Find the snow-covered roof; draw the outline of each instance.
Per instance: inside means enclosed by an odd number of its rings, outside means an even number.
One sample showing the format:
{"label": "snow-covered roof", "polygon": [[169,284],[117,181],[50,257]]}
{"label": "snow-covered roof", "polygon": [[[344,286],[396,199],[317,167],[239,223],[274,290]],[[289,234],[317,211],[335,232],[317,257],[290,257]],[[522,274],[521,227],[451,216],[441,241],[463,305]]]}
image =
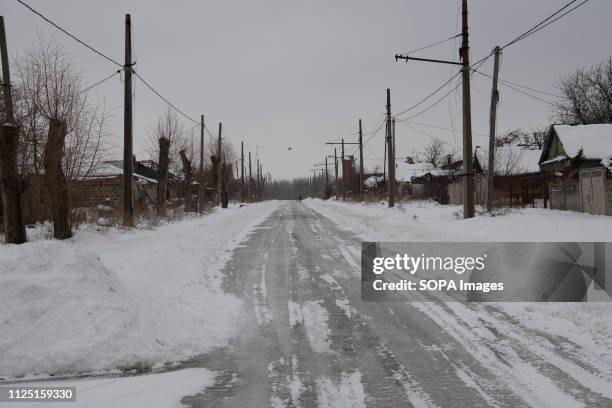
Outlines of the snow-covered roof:
{"label": "snow-covered roof", "polygon": [[371,176],[367,178],[364,181],[365,186],[369,188],[376,187],[378,183],[383,181],[383,177],[381,176]]}
{"label": "snow-covered roof", "polygon": [[401,163],[397,163],[395,174],[396,180],[399,182],[410,182],[413,177],[419,177],[430,172],[436,168],[430,163],[414,163],[414,164],[403,162],[399,162]]}
{"label": "snow-covered roof", "polygon": [[[123,168],[117,165],[116,162],[103,162],[95,166],[88,174],[81,176],[82,179],[91,179],[110,178],[123,176]],[[132,175],[141,183],[157,183],[157,180],[146,177],[136,173]]]}
{"label": "snow-covered roof", "polygon": [[609,162],[612,158],[612,124],[592,124],[588,125],[577,125],[573,126],[567,125],[553,125],[554,129],[561,142],[566,153],[571,158],[575,157],[579,152],[582,149],[585,158],[594,159],[601,159]]}

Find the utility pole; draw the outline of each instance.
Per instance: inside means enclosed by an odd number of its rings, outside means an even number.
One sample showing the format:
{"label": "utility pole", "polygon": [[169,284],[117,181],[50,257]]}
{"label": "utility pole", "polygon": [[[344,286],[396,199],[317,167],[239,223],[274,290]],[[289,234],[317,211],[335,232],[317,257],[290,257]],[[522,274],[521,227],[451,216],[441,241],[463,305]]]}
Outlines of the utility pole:
{"label": "utility pole", "polygon": [[255,195],[257,200],[259,200],[260,192],[260,180],[259,169],[260,167],[259,158],[257,158],[256,168],[256,172],[255,191]]}
{"label": "utility pole", "polygon": [[363,141],[362,122],[360,118],[359,120],[359,140],[360,162],[360,176],[359,181],[360,185],[359,189],[360,201],[363,201],[364,196],[363,195],[364,177],[363,154]]}
{"label": "utility pole", "polygon": [[260,198],[262,202],[264,199],[264,182],[263,171],[263,167],[261,163],[260,164],[260,172],[259,170],[260,177],[260,181],[261,185],[260,186]]}
{"label": "utility pole", "polygon": [[201,115],[201,121],[200,125],[201,129],[200,146],[200,152],[199,183],[200,190],[199,211],[201,213],[203,213],[205,200],[204,169],[204,138],[205,128],[204,115]]}
{"label": "utility pole", "polygon": [[335,189],[336,201],[338,198],[338,167],[337,152],[337,148],[334,148],[334,155],[335,175]]}
{"label": "utility pole", "polygon": [[217,158],[216,162],[217,184],[217,201],[222,208],[223,200],[221,189],[222,183],[221,178],[222,180],[222,168],[221,164],[222,160],[222,124],[220,121],[219,126],[218,135]]}
{"label": "utility pole", "polygon": [[407,61],[412,60],[455,65],[461,66],[463,85],[463,188],[463,206],[464,218],[473,218],[475,214],[474,205],[474,183],[472,149],[471,101],[470,86],[469,36],[468,21],[468,4],[467,0],[462,0],[462,45],[460,51],[460,62],[453,61],[429,59],[412,57],[408,55],[395,55],[395,60],[402,59]]}
{"label": "utility pole", "polygon": [[14,121],[8,51],[3,17],[0,15],[0,51],[2,70],[2,81],[4,100],[5,118],[0,128],[0,187],[3,207],[5,238],[5,243],[20,244],[26,242],[26,235],[21,206],[21,199],[20,182],[17,169],[17,145],[19,137],[19,130]]}
{"label": "utility pole", "polygon": [[[396,139],[395,135],[396,129],[396,121],[395,116],[392,120],[392,141],[393,159],[394,167],[393,165],[394,171],[394,178],[395,180],[396,159]],[[395,185],[394,186],[394,203],[397,198],[397,189]]]}
{"label": "utility pole", "polygon": [[328,199],[329,199],[329,186],[328,167],[328,159],[326,155],[325,160],[325,184],[326,188],[325,193],[325,198]]}
{"label": "utility pole", "polygon": [[345,161],[344,163],[345,158],[344,143],[344,139],[343,137],[341,144],[341,153],[342,173],[342,198],[344,202],[346,198],[345,172]]}
{"label": "utility pole", "polygon": [[487,211],[493,211],[494,178],[495,166],[494,167],[495,155],[496,121],[497,107],[499,100],[498,84],[499,68],[499,64],[501,49],[498,45],[494,50],[494,68],[492,89],[490,113],[490,131],[488,163],[487,182]]}
{"label": "utility pole", "polygon": [[395,165],[393,143],[393,130],[392,126],[391,103],[390,89],[387,87],[387,102],[386,106],[387,114],[387,140],[388,162],[388,171],[389,175],[388,186],[388,208],[394,207],[395,199]]}
{"label": "utility pole", "polygon": [[253,192],[252,179],[252,167],[251,156],[251,152],[249,151],[248,159],[249,163],[249,184],[248,182],[249,188],[248,187],[249,192],[249,199],[252,199]]}
{"label": "utility pole", "polygon": [[133,191],[132,193],[133,171],[133,138],[132,134],[133,130],[132,115],[133,111],[132,102],[132,57],[131,24],[131,14],[125,14],[125,54],[124,71],[125,75],[124,84],[124,140],[123,163],[123,226],[130,227],[134,227]]}
{"label": "utility pole", "polygon": [[245,202],[245,193],[244,174],[244,142],[241,142],[241,202]]}
{"label": "utility pole", "polygon": [[462,46],[460,51],[462,67],[463,87],[463,149],[464,195],[463,199],[464,209],[464,218],[466,219],[475,217],[474,200],[474,184],[472,154],[472,135],[471,112],[470,65],[469,54],[468,6],[467,0],[462,0]]}

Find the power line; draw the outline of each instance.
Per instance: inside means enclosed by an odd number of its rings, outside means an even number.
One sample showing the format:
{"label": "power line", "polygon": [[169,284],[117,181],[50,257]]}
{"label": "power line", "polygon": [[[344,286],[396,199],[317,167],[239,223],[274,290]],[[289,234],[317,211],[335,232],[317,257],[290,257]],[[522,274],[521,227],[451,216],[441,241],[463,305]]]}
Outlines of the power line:
{"label": "power line", "polygon": [[461,72],[457,72],[455,75],[451,76],[451,78],[445,82],[439,87],[424,98],[419,101],[413,105],[401,111],[393,116],[397,118],[398,117],[414,109],[424,103],[431,98],[437,93],[446,87],[446,85],[450,84],[453,80],[461,74]]}
{"label": "power line", "polygon": [[118,66],[123,67],[124,65],[109,57],[90,45],[81,40],[46,17],[42,14],[34,9],[32,7],[21,0],[17,0],[18,4],[19,3],[40,17],[47,22],[73,39],[79,43],[105,59]]}
{"label": "power line", "polygon": [[423,50],[428,49],[454,39],[461,36],[461,34],[457,34],[455,35],[445,39],[426,46],[407,52],[403,55],[409,55]]}
{"label": "power line", "polygon": [[81,93],[85,93],[98,86],[110,79],[114,77],[122,72],[121,70],[117,70],[112,74],[101,80],[89,86],[81,91]]}
{"label": "power line", "polygon": [[[578,1],[579,0],[572,0],[564,6],[548,17],[540,22],[530,29],[505,45],[501,48],[502,50],[526,38],[547,27],[580,7],[585,4],[591,0],[584,0],[580,3],[574,7],[564,13],[560,15],[559,14]],[[556,17],[558,14],[560,16]]]}
{"label": "power line", "polygon": [[[500,83],[511,85],[528,90],[545,95],[557,98],[563,98],[559,95],[553,94],[549,92],[544,91],[523,85],[518,83],[505,80],[501,78],[497,78]],[[482,72],[476,70],[472,70],[475,72],[490,79],[494,79],[493,78],[492,76]]]}
{"label": "power line", "polygon": [[165,102],[178,113],[187,119],[193,122],[199,126],[200,122],[190,117],[181,110],[178,108],[166,98],[163,96],[154,88],[139,74],[135,71],[133,71],[134,75],[138,78],[153,92],[160,98]]}
{"label": "power line", "polygon": [[[447,128],[439,126],[426,123],[407,120],[403,120],[402,122],[407,122],[413,125],[417,125],[431,128],[435,129],[448,131],[453,133],[456,132],[456,129]],[[485,134],[473,132],[472,134],[477,136],[484,137],[488,137],[490,136]]]}

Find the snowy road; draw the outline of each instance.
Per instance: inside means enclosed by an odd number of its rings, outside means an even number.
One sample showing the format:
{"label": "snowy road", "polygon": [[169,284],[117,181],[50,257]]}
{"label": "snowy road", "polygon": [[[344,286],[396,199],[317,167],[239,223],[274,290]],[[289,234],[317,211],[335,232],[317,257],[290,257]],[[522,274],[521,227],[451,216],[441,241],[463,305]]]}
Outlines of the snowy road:
{"label": "snowy road", "polygon": [[523,407],[607,407],[612,406],[609,375],[568,352],[568,345],[553,337],[524,327],[494,308],[404,303],[365,303],[360,300],[360,240],[352,234],[340,229],[330,220],[303,203],[287,202],[262,223],[234,252],[224,271],[224,288],[245,300],[241,323],[241,334],[226,348],[205,355],[189,364],[219,372],[214,385],[205,388],[205,393],[184,397],[182,402],[194,407],[353,407]]}

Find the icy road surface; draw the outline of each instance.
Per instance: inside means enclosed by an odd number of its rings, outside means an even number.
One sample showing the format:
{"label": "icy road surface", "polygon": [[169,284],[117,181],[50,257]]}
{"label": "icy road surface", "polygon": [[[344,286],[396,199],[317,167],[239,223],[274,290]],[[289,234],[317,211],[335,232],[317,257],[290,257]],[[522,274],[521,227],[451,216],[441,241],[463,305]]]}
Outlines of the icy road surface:
{"label": "icy road surface", "polygon": [[244,299],[240,335],[225,348],[204,355],[188,364],[217,372],[216,380],[201,393],[183,397],[182,403],[195,407],[583,407],[612,407],[612,386],[610,372],[570,351],[581,348],[563,339],[526,327],[494,307],[478,305],[405,303],[365,303],[360,300],[360,240],[304,203],[287,202],[256,228],[233,254],[223,271],[225,289]]}

